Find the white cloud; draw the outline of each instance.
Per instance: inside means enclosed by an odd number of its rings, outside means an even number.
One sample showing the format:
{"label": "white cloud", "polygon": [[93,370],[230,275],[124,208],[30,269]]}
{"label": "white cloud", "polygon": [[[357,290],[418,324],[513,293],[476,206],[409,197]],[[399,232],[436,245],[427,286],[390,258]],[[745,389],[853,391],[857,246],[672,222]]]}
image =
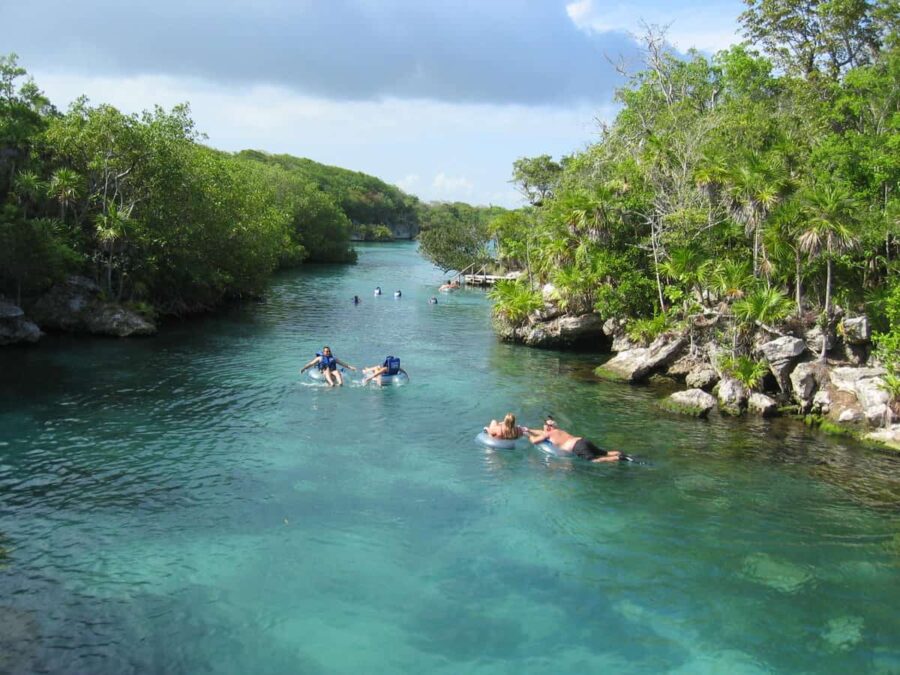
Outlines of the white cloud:
{"label": "white cloud", "polygon": [[743,8],[739,0],[719,0],[715,2],[699,4],[694,0],[677,0],[662,3],[657,0],[635,0],[625,3],[602,0],[579,0],[566,5],[567,14],[575,26],[587,33],[626,32],[640,35],[642,23],[667,27],[667,39],[682,52],[692,48],[714,53],[740,41],[737,18]]}
{"label": "white cloud", "polygon": [[444,195],[449,199],[463,199],[472,195],[474,188],[474,184],[467,178],[463,176],[456,177],[447,175],[443,172],[439,172],[432,182],[432,187],[439,193]]}
{"label": "white cloud", "polygon": [[301,95],[284,88],[269,86],[223,87],[198,79],[151,76],[121,78],[80,76],[52,71],[34,71],[35,80],[60,109],[83,93],[95,103],[110,103],[125,112],[138,112],[158,104],[167,108],[189,100],[198,131],[207,133],[209,146],[230,151],[250,148],[311,158],[315,161],[361,171],[395,182],[400,188],[425,200],[461,200],[476,204],[521,205],[521,200],[509,184],[512,164],[517,158],[548,153],[556,157],[576,151],[596,138],[595,118],[612,119],[615,107],[564,107],[481,104],[456,104],[425,100],[337,101]]}

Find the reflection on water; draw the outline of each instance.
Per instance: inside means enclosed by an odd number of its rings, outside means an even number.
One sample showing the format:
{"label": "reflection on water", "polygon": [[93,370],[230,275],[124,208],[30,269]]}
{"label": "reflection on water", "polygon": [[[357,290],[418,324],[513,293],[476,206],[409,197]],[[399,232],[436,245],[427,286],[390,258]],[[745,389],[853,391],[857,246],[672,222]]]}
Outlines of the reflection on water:
{"label": "reflection on water", "polygon": [[[119,341],[52,337],[37,347],[0,353],[0,672],[485,672],[899,672],[900,632],[895,616],[900,594],[900,491],[896,458],[827,437],[790,421],[679,418],[657,409],[659,390],[595,382],[591,356],[525,349],[497,342],[490,331],[488,306],[481,291],[459,291],[427,304],[442,276],[404,244],[362,247],[359,266],[316,266],[275,279],[268,301],[169,326],[154,339]],[[472,442],[478,428],[509,411],[532,426],[548,413],[599,444],[639,455],[645,464],[600,466],[549,457],[532,449],[490,451]],[[412,377],[405,387],[308,387],[297,371],[325,344],[357,368],[397,353]],[[403,289],[403,298],[371,296],[373,286]]]}

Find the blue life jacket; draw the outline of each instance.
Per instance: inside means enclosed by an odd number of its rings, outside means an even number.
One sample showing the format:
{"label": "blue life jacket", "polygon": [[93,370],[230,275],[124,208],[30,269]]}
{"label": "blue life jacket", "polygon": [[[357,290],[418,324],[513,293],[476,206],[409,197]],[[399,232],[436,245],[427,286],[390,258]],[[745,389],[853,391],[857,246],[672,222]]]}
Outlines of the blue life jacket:
{"label": "blue life jacket", "polygon": [[336,360],[334,356],[326,356],[318,352],[315,354],[321,359],[317,365],[318,370],[325,370],[327,369],[332,370],[336,369]]}
{"label": "blue life jacket", "polygon": [[399,374],[400,370],[400,361],[399,357],[387,356],[382,365],[387,368],[387,372],[383,374],[390,376]]}

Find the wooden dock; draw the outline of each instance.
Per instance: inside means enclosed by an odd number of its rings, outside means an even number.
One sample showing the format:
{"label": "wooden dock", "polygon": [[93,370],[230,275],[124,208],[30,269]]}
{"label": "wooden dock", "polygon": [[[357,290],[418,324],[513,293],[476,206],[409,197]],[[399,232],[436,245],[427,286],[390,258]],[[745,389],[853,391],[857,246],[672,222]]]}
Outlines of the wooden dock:
{"label": "wooden dock", "polygon": [[514,280],[521,274],[518,272],[513,272],[506,275],[472,274],[461,275],[464,284],[474,286],[481,287],[494,286],[498,281],[505,280]]}

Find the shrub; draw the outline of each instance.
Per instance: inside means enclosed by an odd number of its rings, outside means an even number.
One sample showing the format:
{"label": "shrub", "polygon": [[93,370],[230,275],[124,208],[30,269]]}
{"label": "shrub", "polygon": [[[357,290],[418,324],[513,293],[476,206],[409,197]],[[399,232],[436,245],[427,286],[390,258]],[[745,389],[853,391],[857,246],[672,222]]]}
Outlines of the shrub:
{"label": "shrub", "polygon": [[516,325],[523,323],[529,314],[543,307],[543,301],[540,291],[531,290],[523,283],[502,280],[497,283],[488,295],[494,302],[493,313]]}
{"label": "shrub", "polygon": [[734,302],[732,310],[736,318],[747,323],[759,322],[765,324],[774,324],[784,319],[791,313],[793,306],[791,302],[783,292],[776,288],[770,287],[765,287],[754,290],[745,297]]}
{"label": "shrub", "polygon": [[664,314],[659,314],[651,318],[635,319],[628,324],[627,331],[629,338],[633,341],[642,344],[647,344],[667,330],[670,326],[670,322],[668,316]]}
{"label": "shrub", "polygon": [[720,360],[719,365],[722,371],[726,373],[743,384],[749,389],[754,390],[761,384],[763,379],[769,371],[767,364],[762,360],[756,361],[747,356],[742,355],[733,358],[729,356],[725,356]]}

